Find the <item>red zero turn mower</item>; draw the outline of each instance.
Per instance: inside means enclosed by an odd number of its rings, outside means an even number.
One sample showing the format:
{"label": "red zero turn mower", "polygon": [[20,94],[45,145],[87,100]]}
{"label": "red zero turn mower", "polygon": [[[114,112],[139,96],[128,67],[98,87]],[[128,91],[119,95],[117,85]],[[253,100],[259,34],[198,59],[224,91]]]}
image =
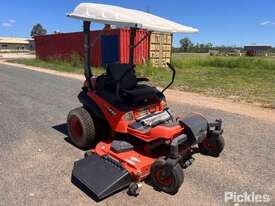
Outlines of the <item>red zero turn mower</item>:
{"label": "red zero turn mower", "polygon": [[[175,118],[171,109],[167,106],[164,91],[173,83],[176,72],[172,65],[167,64],[173,73],[171,83],[164,89],[160,91],[154,87],[139,83],[148,80],[147,78],[137,78],[135,74],[134,55],[134,48],[139,44],[135,40],[136,31],[141,28],[149,31],[182,32],[193,32],[197,30],[184,26],[144,12],[105,5],[86,3],[79,5],[69,16],[84,19],[84,48],[85,74],[86,80],[78,97],[83,106],[70,111],[67,117],[69,137],[77,147],[90,149],[98,142],[94,149],[89,150],[85,154],[85,158],[75,162],[72,174],[72,182],[85,191],[89,191],[99,200],[128,187],[129,195],[138,195],[141,188],[141,182],[147,178],[151,181],[151,185],[158,190],[172,195],[177,193],[183,182],[184,176],[183,170],[190,166],[194,160],[192,154],[199,153],[217,158],[224,148],[224,140],[222,136],[222,121],[220,120],[210,123],[202,115],[194,113],[180,118]],[[90,21],[129,27],[130,31],[129,64],[123,64],[112,63],[106,66],[106,73],[97,77],[93,76],[90,65]],[[128,18],[138,16],[140,18]]]}

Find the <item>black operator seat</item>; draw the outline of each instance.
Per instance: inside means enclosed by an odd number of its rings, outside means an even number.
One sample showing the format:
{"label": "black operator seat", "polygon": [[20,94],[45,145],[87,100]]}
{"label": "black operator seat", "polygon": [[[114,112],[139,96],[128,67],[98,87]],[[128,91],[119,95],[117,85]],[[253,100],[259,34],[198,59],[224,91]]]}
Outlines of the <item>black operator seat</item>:
{"label": "black operator seat", "polygon": [[107,80],[108,79],[109,79],[111,84],[113,85],[117,94],[123,97],[132,102],[140,102],[146,99],[154,98],[157,93],[159,93],[159,91],[154,87],[142,84],[138,84],[138,82],[143,81],[149,80],[145,78],[137,78],[135,72],[135,65],[125,64],[109,64],[106,69]]}
{"label": "black operator seat", "polygon": [[[138,82],[145,81],[149,80],[146,78],[137,78],[135,74],[135,65],[114,63],[112,64],[108,64],[106,70],[106,74],[102,75],[97,78],[96,89],[99,94],[104,95],[107,99],[111,99],[111,95],[113,97],[111,101],[114,103],[115,99],[123,102],[123,99],[132,104],[135,105],[139,104],[147,100],[151,99],[155,99],[159,100],[163,98],[163,94],[154,87],[149,86],[144,84],[138,84]],[[109,95],[106,94],[109,93]]]}

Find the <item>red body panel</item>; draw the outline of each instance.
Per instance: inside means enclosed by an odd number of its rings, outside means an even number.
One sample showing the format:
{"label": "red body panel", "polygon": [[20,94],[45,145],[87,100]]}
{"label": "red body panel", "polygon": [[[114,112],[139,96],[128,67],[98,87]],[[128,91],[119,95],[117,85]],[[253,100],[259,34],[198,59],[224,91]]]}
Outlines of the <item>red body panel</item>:
{"label": "red body panel", "polygon": [[[112,131],[121,133],[125,133],[127,132],[128,124],[123,118],[123,116],[125,113],[120,111],[111,105],[106,101],[97,95],[96,95],[94,91],[90,91],[89,93],[88,91],[88,95],[100,108],[108,122],[111,127]],[[115,115],[109,111],[112,110],[115,114]]]}
{"label": "red body panel", "polygon": [[[132,108],[134,109],[127,112],[123,112],[119,110],[100,97],[93,91],[89,91],[88,96],[99,106],[110,126],[112,130],[112,131],[120,133],[127,133],[136,137],[146,142],[150,142],[162,138],[160,139],[165,139],[170,140],[181,133],[183,133],[182,132],[184,128],[179,125],[177,125],[172,127],[159,125],[152,128],[145,133],[141,131],[130,128],[130,127],[127,126],[135,121],[135,120],[130,121],[126,121],[124,117],[125,114],[131,111],[134,117],[135,110],[139,110],[139,108]],[[162,111],[162,109],[160,105],[162,103],[158,103],[157,105],[156,103],[156,112],[161,111]]]}
{"label": "red body panel", "polygon": [[[37,56],[42,59],[56,58],[65,60],[71,58],[72,54],[76,53],[83,57],[84,56],[83,43],[83,32],[76,32],[74,33],[64,33],[48,35],[38,36],[35,37],[36,53]],[[119,35],[119,51],[113,51],[118,52],[119,58],[120,63],[129,63],[129,47],[130,31],[127,29],[111,29],[113,30],[100,31],[102,30],[91,31],[91,44],[92,48],[91,55],[91,60],[92,66],[101,66],[102,59],[101,58],[101,40],[100,35]],[[148,59],[148,51],[149,37],[148,37],[140,43],[135,49],[134,62],[136,64],[140,64],[145,63]],[[136,42],[143,38],[147,33],[147,31],[139,30],[136,35]]]}
{"label": "red body panel", "polygon": [[136,179],[136,181],[140,181],[144,179],[150,174],[150,170],[151,166],[155,160],[156,158],[148,156],[149,155],[143,155],[142,153],[135,150],[119,153],[114,152],[110,149],[111,147],[111,141],[113,140],[106,140],[97,144],[96,149],[92,150],[100,156],[107,155],[120,162],[121,162],[122,166],[130,173],[132,177]]}
{"label": "red body panel", "polygon": [[147,142],[149,142],[160,139],[160,138],[170,140],[174,138],[176,136],[180,134],[183,130],[183,128],[179,125],[173,127],[159,126],[161,125],[153,127],[148,133],[143,133],[137,130],[131,129],[133,128],[128,128],[128,133],[138,137],[144,141]]}

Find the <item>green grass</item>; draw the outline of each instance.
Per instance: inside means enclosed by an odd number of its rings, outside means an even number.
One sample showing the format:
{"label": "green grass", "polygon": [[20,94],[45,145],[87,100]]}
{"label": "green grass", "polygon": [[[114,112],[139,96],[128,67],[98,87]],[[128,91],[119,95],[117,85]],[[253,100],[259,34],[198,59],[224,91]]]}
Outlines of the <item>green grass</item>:
{"label": "green grass", "polygon": [[[51,69],[53,70],[65,72],[82,74],[83,72],[83,67],[84,67],[81,60],[75,59],[71,61],[64,61],[56,59],[53,59],[46,61],[39,59],[18,59],[14,60],[9,61],[11,62],[32,66],[38,67]],[[94,71],[95,75],[99,75],[103,73],[104,72],[103,69],[99,68],[95,68]]]}
{"label": "green grass", "polygon": [[[263,106],[275,108],[275,59],[263,57],[259,58],[239,57],[212,57],[204,55],[178,55],[173,57],[172,63],[177,69],[177,76],[173,88],[181,90],[196,92],[200,92],[208,95],[229,98],[239,101],[244,101],[263,104]],[[83,66],[80,59],[74,57],[70,63],[56,60],[44,61],[36,59],[34,60],[25,60],[21,59],[15,61],[17,63],[48,68],[61,71],[77,73],[82,73]],[[169,82],[171,75],[169,69],[163,68],[155,68],[150,65],[140,65],[137,69],[138,76],[147,76],[156,86],[164,86]],[[94,69],[94,73],[98,75],[104,72],[104,69]]]}
{"label": "green grass", "polygon": [[249,102],[257,102],[269,107],[275,107],[275,59],[269,58],[227,57],[198,57],[180,58],[178,57],[173,59],[173,63],[178,69],[178,74],[176,84],[179,87],[188,90],[198,92],[202,92],[210,95],[231,98],[237,100],[243,100]]}

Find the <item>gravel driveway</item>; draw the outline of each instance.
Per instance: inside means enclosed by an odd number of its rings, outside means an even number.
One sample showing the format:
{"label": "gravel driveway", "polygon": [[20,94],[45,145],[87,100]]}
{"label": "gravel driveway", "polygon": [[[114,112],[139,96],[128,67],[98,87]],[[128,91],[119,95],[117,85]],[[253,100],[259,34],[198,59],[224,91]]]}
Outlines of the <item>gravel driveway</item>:
{"label": "gravel driveway", "polygon": [[233,205],[233,202],[224,203],[224,192],[234,192],[241,194],[245,192],[270,195],[271,201],[268,205],[274,205],[275,191],[275,127],[273,122],[215,109],[210,109],[206,107],[193,106],[187,103],[169,102],[174,111],[180,115],[186,114],[190,111],[195,111],[205,114],[209,119],[213,120],[217,117],[224,119],[226,147],[221,157],[217,159],[201,156],[196,156],[196,161],[185,173],[185,182],[177,195],[172,196],[154,191],[149,185],[145,184],[139,197],[129,197],[124,191],[97,203],[88,197],[70,182],[71,172],[74,161],[83,157],[83,151],[76,148],[66,141],[65,128],[65,122],[68,111],[80,105],[77,99],[77,95],[82,85],[82,81],[0,64],[0,186],[0,205],[7,206],[19,205],[36,206],[51,205],[56,206],[73,205],[156,205],[160,206],[173,205]]}

